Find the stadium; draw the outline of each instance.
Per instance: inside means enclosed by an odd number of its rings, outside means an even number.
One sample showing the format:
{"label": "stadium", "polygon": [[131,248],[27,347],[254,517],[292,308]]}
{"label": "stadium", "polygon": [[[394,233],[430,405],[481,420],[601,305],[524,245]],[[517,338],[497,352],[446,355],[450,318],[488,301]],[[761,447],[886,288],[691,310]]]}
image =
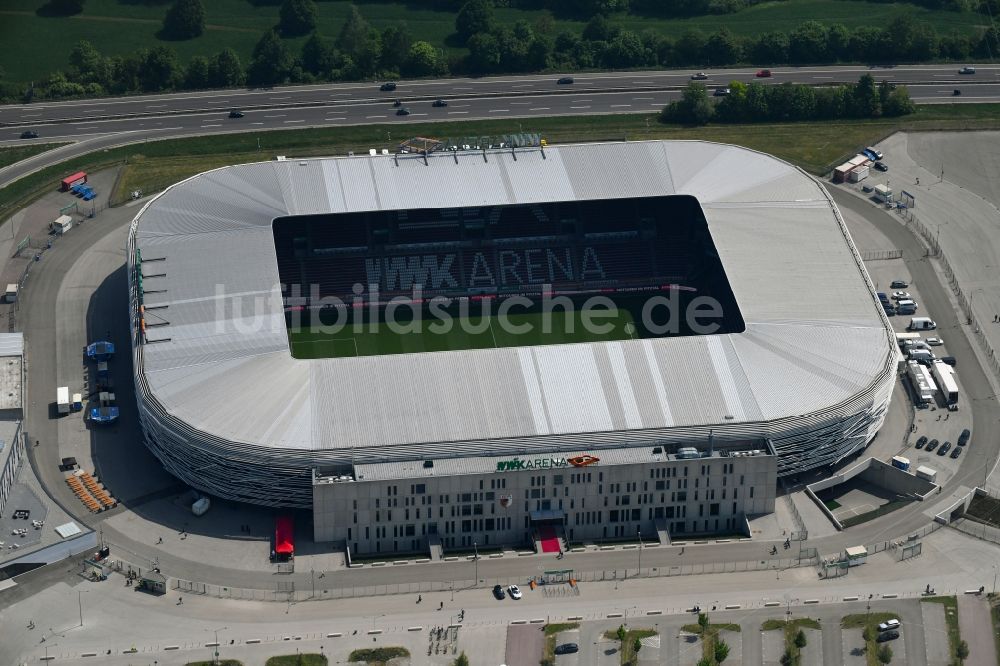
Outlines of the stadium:
{"label": "stadium", "polygon": [[[147,445],[171,473],[195,488],[221,498],[276,507],[317,509],[323,484],[447,477],[454,493],[500,469],[548,467],[632,465],[644,470],[657,460],[756,452],[771,461],[768,480],[835,463],[865,448],[882,424],[892,391],[898,351],[858,253],[834,204],[813,178],[776,158],[738,147],[692,140],[466,149],[266,162],[225,167],[181,181],[147,203],[131,223],[128,246],[135,385]],[[581,329],[578,311],[556,315],[552,330],[515,335],[499,329],[496,309],[508,304],[518,324],[541,322],[540,300],[560,297],[574,306],[601,296],[609,313],[601,333]],[[710,333],[686,320],[671,328],[642,309],[654,295],[686,312],[710,299],[718,308]],[[436,306],[459,324],[447,335],[379,328],[391,309],[404,309],[403,323],[411,326]],[[537,505],[530,522],[553,520],[555,515]],[[329,527],[323,539],[353,540]],[[597,486],[585,475],[573,475],[574,483]],[[467,332],[473,320],[487,325]]]}

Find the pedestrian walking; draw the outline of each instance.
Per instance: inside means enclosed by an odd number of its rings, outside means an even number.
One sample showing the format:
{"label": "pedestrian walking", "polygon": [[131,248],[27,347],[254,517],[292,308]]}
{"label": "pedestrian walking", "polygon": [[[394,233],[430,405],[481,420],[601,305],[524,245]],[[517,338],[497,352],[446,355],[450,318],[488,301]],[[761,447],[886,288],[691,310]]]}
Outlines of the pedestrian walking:
{"label": "pedestrian walking", "polygon": [[183,597],[179,597],[178,600],[178,605],[182,605],[183,603]]}

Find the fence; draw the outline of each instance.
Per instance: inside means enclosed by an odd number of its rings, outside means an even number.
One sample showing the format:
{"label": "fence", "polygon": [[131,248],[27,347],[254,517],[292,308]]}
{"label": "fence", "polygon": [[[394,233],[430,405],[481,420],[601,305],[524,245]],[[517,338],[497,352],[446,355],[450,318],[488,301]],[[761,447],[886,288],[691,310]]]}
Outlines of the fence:
{"label": "fence", "polygon": [[901,259],[903,256],[903,251],[899,249],[893,249],[891,250],[869,250],[859,251],[860,254],[863,261],[871,261],[888,260]]}
{"label": "fence", "polygon": [[1000,544],[1000,529],[977,521],[962,518],[952,522],[949,526],[957,530],[976,538],[994,543]]}
{"label": "fence", "polygon": [[[224,586],[181,579],[171,579],[170,588],[180,593],[240,600],[286,602],[341,599],[393,595],[414,595],[438,592],[451,592],[477,588],[490,588],[497,584],[506,587],[512,584],[525,585],[524,576],[480,580],[478,584],[472,579],[448,581],[426,581],[351,587],[323,588],[322,580],[315,579],[304,587],[293,582],[286,582],[276,589],[252,589]],[[775,571],[777,577],[784,570],[818,565],[819,561],[814,550],[808,557],[730,562],[692,564],[662,567],[644,567],[641,572],[635,568],[574,573],[574,579],[579,582],[621,582],[637,578],[658,578],[675,576],[756,571]]]}

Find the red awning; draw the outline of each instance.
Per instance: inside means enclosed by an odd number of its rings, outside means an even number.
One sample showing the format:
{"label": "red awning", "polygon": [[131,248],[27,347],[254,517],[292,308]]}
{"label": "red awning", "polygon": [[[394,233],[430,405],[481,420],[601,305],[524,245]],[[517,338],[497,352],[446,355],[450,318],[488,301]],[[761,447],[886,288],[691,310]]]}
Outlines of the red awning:
{"label": "red awning", "polygon": [[276,518],[275,527],[275,551],[277,554],[290,555],[294,553],[294,524],[292,516],[288,515],[281,515]]}
{"label": "red awning", "polygon": [[73,174],[63,179],[62,180],[62,184],[67,186],[72,185],[78,182],[86,181],[87,176],[86,172],[81,171]]}

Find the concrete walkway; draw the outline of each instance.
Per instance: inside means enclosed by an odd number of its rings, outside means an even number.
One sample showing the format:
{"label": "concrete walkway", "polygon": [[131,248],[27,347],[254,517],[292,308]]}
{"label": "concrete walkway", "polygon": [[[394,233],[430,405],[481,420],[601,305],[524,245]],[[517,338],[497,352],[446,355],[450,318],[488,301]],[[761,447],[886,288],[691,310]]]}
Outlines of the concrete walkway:
{"label": "concrete walkway", "polygon": [[958,612],[961,637],[967,642],[970,652],[969,656],[965,661],[965,666],[994,666],[998,663],[988,602],[982,595],[958,595]]}

